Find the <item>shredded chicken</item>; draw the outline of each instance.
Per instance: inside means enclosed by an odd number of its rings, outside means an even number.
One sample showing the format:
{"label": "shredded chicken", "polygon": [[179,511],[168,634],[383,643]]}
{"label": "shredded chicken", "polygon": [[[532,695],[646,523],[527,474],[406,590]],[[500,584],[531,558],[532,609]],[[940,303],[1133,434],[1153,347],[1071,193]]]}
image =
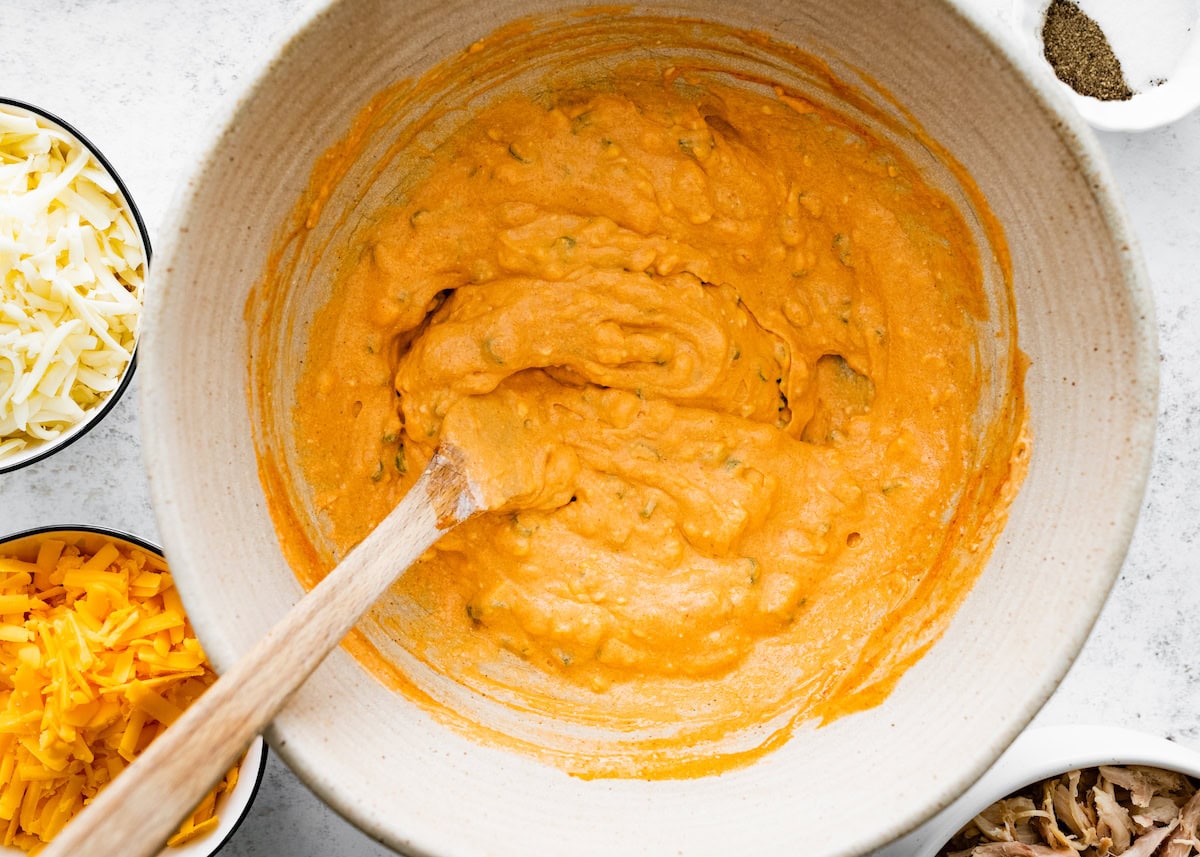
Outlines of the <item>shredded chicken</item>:
{"label": "shredded chicken", "polygon": [[1070,853],[1044,845],[1015,842],[997,842],[976,847],[968,852],[973,857],[1061,857],[1065,853]]}
{"label": "shredded chicken", "polygon": [[1194,850],[1200,854],[1200,842],[1197,838],[1198,828],[1200,828],[1200,791],[1198,791],[1187,801],[1180,814],[1180,822],[1179,827],[1164,852],[1164,857],[1188,857]]}
{"label": "shredded chicken", "polygon": [[1164,827],[1156,827],[1137,839],[1133,844],[1124,854],[1128,857],[1151,857],[1168,836],[1178,825],[1177,817]]}
{"label": "shredded chicken", "polygon": [[1066,773],[1034,784],[988,807],[958,832],[942,849],[938,857],[1185,857],[1200,856],[1200,784],[1179,773],[1139,766],[1103,766]]}
{"label": "shredded chicken", "polygon": [[1067,785],[1060,780],[1053,783],[1051,787],[1054,809],[1057,816],[1067,827],[1071,833],[1090,844],[1099,840],[1096,834],[1096,815],[1094,810],[1079,799],[1078,788],[1081,772],[1075,771],[1066,774]]}
{"label": "shredded chicken", "polygon": [[1178,803],[1163,795],[1154,795],[1147,807],[1136,814],[1134,818],[1141,826],[1148,829],[1160,824],[1166,824],[1178,818],[1180,814],[1180,807]]}
{"label": "shredded chicken", "polygon": [[1128,849],[1133,839],[1133,822],[1127,809],[1119,803],[1113,793],[1111,783],[1106,790],[1098,784],[1092,789],[1092,798],[1099,817],[1099,826],[1112,840],[1114,853],[1120,854]]}

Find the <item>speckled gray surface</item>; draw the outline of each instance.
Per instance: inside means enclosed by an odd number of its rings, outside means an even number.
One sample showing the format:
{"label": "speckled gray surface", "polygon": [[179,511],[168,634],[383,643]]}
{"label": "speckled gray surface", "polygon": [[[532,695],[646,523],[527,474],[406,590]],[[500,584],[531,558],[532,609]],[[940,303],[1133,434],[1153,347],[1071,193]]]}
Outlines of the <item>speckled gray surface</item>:
{"label": "speckled gray surface", "polygon": [[[1127,562],[1103,614],[1072,671],[1038,717],[1037,723],[1106,723],[1144,729],[1200,748],[1200,407],[1200,251],[1200,113],[1169,127],[1137,135],[1100,135],[1144,251],[1157,302],[1163,378],[1155,462],[1142,515]],[[39,104],[71,121],[107,154],[138,201],[153,238],[213,130],[212,123],[306,6],[301,0],[187,0],[4,0],[0,26],[0,94]],[[0,477],[0,532],[56,523],[102,524],[156,540],[157,534],[140,459],[136,379],[112,413],[87,436],[49,460]],[[280,762],[271,758],[257,804],[224,853],[232,857],[365,857],[392,853],[365,837],[318,801]],[[1004,0],[968,0],[985,16],[1002,21],[1009,5]]]}

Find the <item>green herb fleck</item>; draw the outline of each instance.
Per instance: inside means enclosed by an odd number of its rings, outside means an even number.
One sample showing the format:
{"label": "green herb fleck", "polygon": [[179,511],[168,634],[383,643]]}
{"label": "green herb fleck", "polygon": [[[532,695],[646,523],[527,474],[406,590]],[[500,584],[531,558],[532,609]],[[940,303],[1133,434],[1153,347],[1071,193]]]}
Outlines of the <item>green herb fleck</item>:
{"label": "green herb fleck", "polygon": [[514,143],[509,145],[508,152],[511,157],[523,164],[528,164],[532,163],[532,160],[524,156],[515,148],[516,144]]}
{"label": "green herb fleck", "polygon": [[382,460],[377,461],[377,465],[370,477],[372,482],[378,482],[382,479],[384,472],[384,466]]}
{"label": "green herb fleck", "polygon": [[649,519],[657,507],[657,499],[651,498],[645,505],[639,514],[644,519]]}
{"label": "green herb fleck", "polygon": [[590,111],[588,111],[578,115],[571,120],[571,132],[573,135],[577,135],[580,129],[589,126],[591,121],[590,116]]}
{"label": "green herb fleck", "polygon": [[504,359],[495,351],[494,340],[490,338],[487,338],[482,341],[482,350],[485,356],[491,361],[499,365],[504,365]]}
{"label": "green herb fleck", "polygon": [[398,472],[403,473],[407,473],[407,467],[405,455],[405,448],[402,443],[394,459],[394,464]]}
{"label": "green herb fleck", "polygon": [[833,236],[832,247],[840,263],[848,267],[853,267],[851,256],[851,244],[849,236],[843,233],[838,233]]}

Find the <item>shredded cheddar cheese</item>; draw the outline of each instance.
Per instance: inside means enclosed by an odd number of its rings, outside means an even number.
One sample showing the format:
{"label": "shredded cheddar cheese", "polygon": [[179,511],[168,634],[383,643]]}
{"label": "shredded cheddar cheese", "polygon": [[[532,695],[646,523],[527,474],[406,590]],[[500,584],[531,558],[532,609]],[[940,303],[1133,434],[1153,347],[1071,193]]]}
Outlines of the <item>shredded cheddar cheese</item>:
{"label": "shredded cheddar cheese", "polygon": [[[167,566],[157,555],[108,543],[91,556],[59,539],[46,538],[32,561],[0,554],[0,842],[37,851],[195,700],[216,678],[190,628]],[[236,765],[169,842],[179,845],[216,827],[216,798],[236,784]]]}
{"label": "shredded cheddar cheese", "polygon": [[146,260],[139,234],[120,196],[116,182],[90,152],[70,136],[26,113],[0,104],[0,462],[33,444],[54,439],[76,424],[118,387],[123,373],[133,356]]}

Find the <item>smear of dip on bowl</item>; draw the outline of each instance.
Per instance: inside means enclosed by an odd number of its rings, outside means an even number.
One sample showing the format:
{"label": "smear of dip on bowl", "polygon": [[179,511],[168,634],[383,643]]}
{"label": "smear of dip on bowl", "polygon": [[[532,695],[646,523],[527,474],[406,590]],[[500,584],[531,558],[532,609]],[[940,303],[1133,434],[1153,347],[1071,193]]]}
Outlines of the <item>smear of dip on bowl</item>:
{"label": "smear of dip on bowl", "polygon": [[[320,164],[297,211],[311,225],[384,113],[412,111],[402,134],[369,178],[387,191],[340,217],[348,223],[329,294],[304,333],[303,366],[286,423],[272,427],[269,390],[278,370],[269,358],[251,362],[259,408],[273,441],[259,443],[260,466],[282,544],[302,582],[311,586],[403,496],[446,433],[475,438],[498,467],[526,469],[544,487],[524,510],[482,516],[457,529],[411,568],[349,646],[372,671],[468,734],[533,753],[581,776],[698,776],[746,762],[778,743],[793,723],[832,718],[878,704],[943,631],[986,559],[1027,463],[1022,376],[1003,239],[969,180],[933,142],[885,123],[842,85],[846,109],[731,57],[701,59],[708,25],[696,24],[658,57],[626,60],[630,33],[594,40],[587,68],[546,69],[536,85],[502,87],[511,64],[545,49],[536,30],[510,28],[413,84],[380,95]],[[247,311],[264,319],[303,263],[290,256],[287,236]],[[519,414],[541,454],[513,461],[489,414]],[[837,88],[817,61],[749,33],[746,43]],[[914,141],[955,177],[961,195],[949,195],[911,153]]]}

